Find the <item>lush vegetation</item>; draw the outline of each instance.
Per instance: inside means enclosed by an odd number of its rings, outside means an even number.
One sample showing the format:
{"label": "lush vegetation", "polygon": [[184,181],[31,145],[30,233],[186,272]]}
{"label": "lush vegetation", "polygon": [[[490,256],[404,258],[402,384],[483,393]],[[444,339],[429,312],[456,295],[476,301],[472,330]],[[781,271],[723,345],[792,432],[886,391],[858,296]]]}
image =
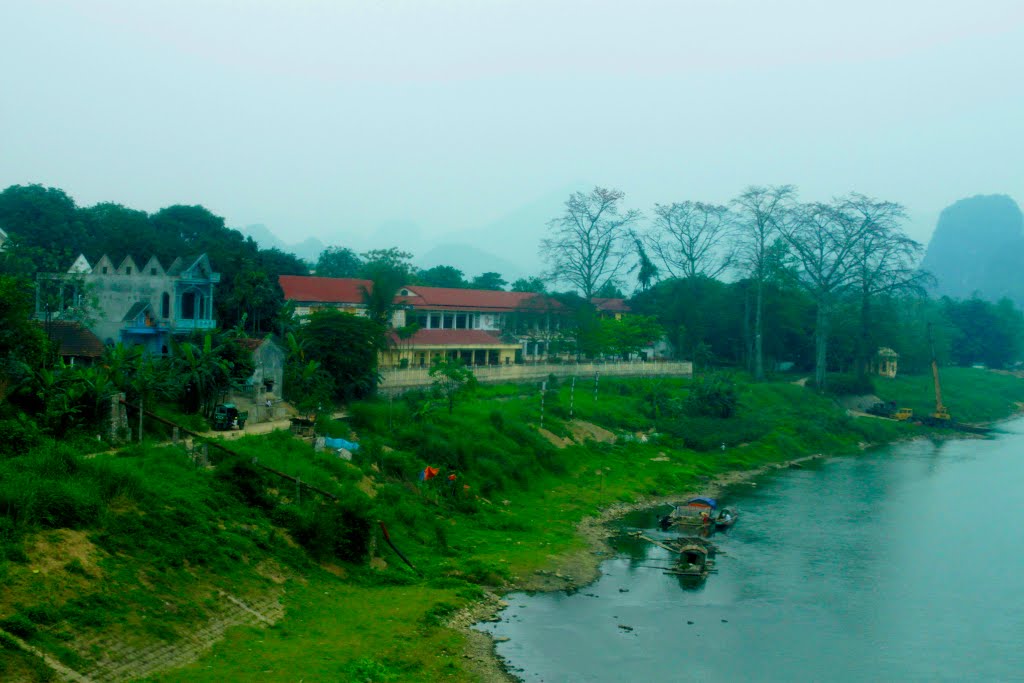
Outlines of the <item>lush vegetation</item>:
{"label": "lush vegetation", "polygon": [[[418,681],[471,680],[461,656],[462,635],[444,627],[448,615],[480,597],[481,587],[525,580],[539,570],[558,568],[558,558],[581,548],[574,523],[611,503],[692,490],[717,474],[812,453],[857,450],[858,444],[908,436],[920,428],[890,421],[851,418],[829,398],[790,382],[758,383],[715,373],[699,379],[602,380],[595,395],[593,380],[548,383],[542,432],[539,394],[535,386],[459,386],[455,403],[440,389],[351,403],[349,420],[325,425],[330,434],[360,440],[351,463],[283,433],[231,441],[231,455],[211,448],[214,468],[197,467],[185,447],[153,442],[87,457],[85,444],[55,443],[24,417],[7,421],[6,450],[0,460],[0,617],[4,629],[56,655],[70,666],[86,668],[92,656],[67,639],[92,634],[135,642],[174,642],[219,614],[218,590],[253,602],[282,593],[287,615],[273,629],[237,628],[207,656],[177,672],[161,674],[159,680],[216,680],[299,675],[310,679]],[[1014,408],[1021,380],[979,369],[944,373],[949,405],[966,419],[1004,415]],[[931,385],[928,377],[876,382],[879,395],[926,404]],[[46,677],[38,662],[7,648],[0,656],[6,671]],[[414,572],[381,541],[379,521],[415,566]],[[587,423],[609,431],[606,440],[583,440]],[[315,488],[300,487],[264,468],[288,474]],[[427,466],[440,473],[421,481]],[[258,646],[260,658],[246,654]]]}

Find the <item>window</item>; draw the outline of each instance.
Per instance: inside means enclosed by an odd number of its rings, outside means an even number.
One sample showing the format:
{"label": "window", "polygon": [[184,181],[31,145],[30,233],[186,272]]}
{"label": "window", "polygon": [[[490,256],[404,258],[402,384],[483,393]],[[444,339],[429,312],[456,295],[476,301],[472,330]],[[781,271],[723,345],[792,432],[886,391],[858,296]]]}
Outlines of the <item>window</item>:
{"label": "window", "polygon": [[108,269],[105,265],[103,268],[102,266],[102,274],[108,274]]}
{"label": "window", "polygon": [[170,297],[168,293],[164,292],[161,298],[161,317],[165,319],[170,318]]}
{"label": "window", "polygon": [[126,270],[126,275],[131,275],[132,273],[132,269],[131,267],[127,267]]}
{"label": "window", "polygon": [[156,268],[151,268],[150,271],[150,275],[154,276],[158,273],[157,272]]}
{"label": "window", "polygon": [[467,315],[463,313],[460,314],[456,314],[455,319],[455,329],[467,329]]}

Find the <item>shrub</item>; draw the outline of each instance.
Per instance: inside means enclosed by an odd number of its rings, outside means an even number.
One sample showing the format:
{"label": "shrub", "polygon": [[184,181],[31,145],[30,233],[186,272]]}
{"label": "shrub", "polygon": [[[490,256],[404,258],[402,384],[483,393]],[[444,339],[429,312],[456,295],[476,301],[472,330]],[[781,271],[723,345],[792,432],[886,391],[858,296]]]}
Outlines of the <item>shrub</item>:
{"label": "shrub", "polygon": [[24,639],[30,639],[36,634],[37,629],[34,623],[27,617],[24,614],[18,613],[0,621],[0,627],[9,633]]}
{"label": "shrub", "polygon": [[14,419],[0,420],[0,456],[13,456],[25,454],[40,443],[41,436],[34,423],[29,420],[23,415],[19,415]]}
{"label": "shrub", "polygon": [[693,382],[686,403],[686,412],[692,416],[698,416],[724,418],[729,418],[736,412],[738,401],[736,386],[731,377],[719,374],[713,374],[701,378]]}

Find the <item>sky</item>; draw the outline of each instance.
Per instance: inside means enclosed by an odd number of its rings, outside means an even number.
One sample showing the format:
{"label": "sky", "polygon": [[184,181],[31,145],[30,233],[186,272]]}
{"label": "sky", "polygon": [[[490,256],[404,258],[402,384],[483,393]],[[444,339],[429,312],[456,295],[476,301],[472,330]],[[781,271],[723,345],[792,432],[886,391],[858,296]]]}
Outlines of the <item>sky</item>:
{"label": "sky", "polygon": [[406,1],[28,0],[0,5],[0,187],[33,182],[63,188],[83,206],[107,200],[150,211],[176,203],[203,204],[235,227],[263,223],[288,243],[311,237],[358,249],[396,245],[421,253],[438,244],[461,241],[528,265],[550,219],[570,192],[599,185],[624,190],[629,207],[648,211],[655,204],[689,199],[724,203],[749,184],[796,184],[804,199],[816,200],[856,191],[907,205],[912,236],[926,242],[942,207],[968,195],[1002,193],[1024,201],[1024,92],[1019,70],[1024,62],[1024,3],[1019,0],[614,0],[410,0]]}

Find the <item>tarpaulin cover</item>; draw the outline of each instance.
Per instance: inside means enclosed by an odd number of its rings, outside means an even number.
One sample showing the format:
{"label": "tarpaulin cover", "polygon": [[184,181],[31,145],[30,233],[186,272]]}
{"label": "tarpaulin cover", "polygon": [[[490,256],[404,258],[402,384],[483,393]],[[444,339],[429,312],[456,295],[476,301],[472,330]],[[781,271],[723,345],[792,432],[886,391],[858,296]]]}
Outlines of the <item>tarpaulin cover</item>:
{"label": "tarpaulin cover", "polygon": [[324,442],[326,447],[332,449],[345,449],[351,452],[354,452],[358,450],[360,445],[358,443],[352,442],[339,438],[334,438],[326,437]]}
{"label": "tarpaulin cover", "polygon": [[697,497],[686,501],[685,505],[691,507],[708,507],[714,509],[717,507],[717,503],[715,499],[703,497]]}

